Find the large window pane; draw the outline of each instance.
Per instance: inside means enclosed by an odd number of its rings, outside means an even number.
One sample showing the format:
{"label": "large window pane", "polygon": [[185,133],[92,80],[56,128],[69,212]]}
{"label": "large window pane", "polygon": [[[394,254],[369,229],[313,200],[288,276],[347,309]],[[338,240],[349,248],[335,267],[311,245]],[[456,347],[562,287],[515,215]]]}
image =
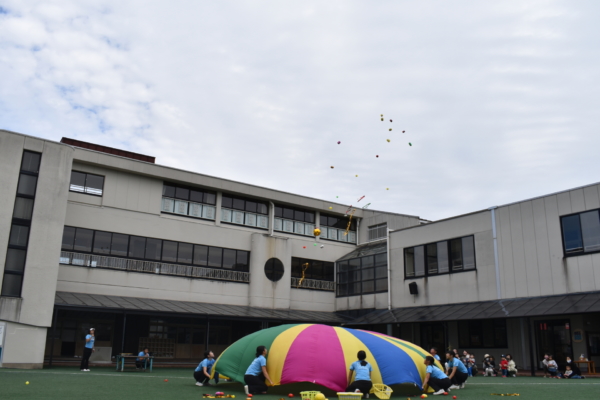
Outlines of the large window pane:
{"label": "large window pane", "polygon": [[76,228],[72,227],[64,227],[62,243],[61,248],[63,250],[73,250],[75,235]]}
{"label": "large window pane", "polygon": [[70,190],[74,191],[83,192],[85,191],[85,186],[86,174],[81,172],[73,171],[71,173]]}
{"label": "large window pane", "polygon": [[372,280],[374,277],[374,270],[373,268],[369,268],[367,269],[363,269],[362,272],[362,280]]}
{"label": "large window pane", "polygon": [[180,263],[191,264],[192,262],[192,258],[193,246],[192,244],[184,243],[179,243],[178,252],[178,262]]}
{"label": "large window pane", "polygon": [[178,187],[176,189],[175,196],[176,198],[184,200],[189,200],[189,189]]}
{"label": "large window pane", "polygon": [[12,249],[8,249],[7,252],[5,270],[10,271],[21,272],[25,271],[24,270],[26,255],[26,251],[24,250]]}
{"label": "large window pane", "polygon": [[37,182],[37,178],[38,177],[24,174],[21,174],[19,180],[17,192],[19,194],[29,196],[34,196]]}
{"label": "large window pane", "polygon": [[232,198],[228,196],[222,196],[222,207],[231,209],[233,206],[233,198]]}
{"label": "large window pane", "polygon": [[123,257],[126,257],[128,252],[128,248],[129,236],[122,234],[114,233],[112,238],[111,247],[111,255]]}
{"label": "large window pane", "polygon": [[312,212],[305,212],[304,219],[304,221],[311,224],[315,222],[315,214]]}
{"label": "large window pane", "polygon": [[475,260],[474,239],[473,235],[471,236],[462,238],[463,267],[465,270],[475,269]]}
{"label": "large window pane", "polygon": [[176,263],[177,261],[177,242],[167,241],[163,241],[162,261],[169,263]]}
{"label": "large window pane", "polygon": [[236,264],[234,269],[238,270],[239,271],[249,271],[249,252],[245,251],[242,251],[238,250],[236,254]]}
{"label": "large window pane", "polygon": [[211,267],[221,267],[222,265],[222,248],[210,247],[209,249],[208,266]]}
{"label": "large window pane", "polygon": [[294,217],[294,210],[290,208],[284,208],[283,211],[283,218],[292,220]]}
{"label": "large window pane", "polygon": [[417,246],[414,248],[415,254],[415,276],[423,276],[425,275],[425,271],[424,246]]}
{"label": "large window pane", "polygon": [[175,186],[164,184],[163,189],[163,196],[168,197],[175,197]]}
{"label": "large window pane", "polygon": [[375,266],[380,266],[387,265],[387,253],[383,253],[375,255]]}
{"label": "large window pane", "polygon": [[245,201],[241,199],[234,198],[233,201],[233,209],[239,210],[243,211],[245,208]]}
{"label": "large window pane", "polygon": [[462,243],[461,239],[455,239],[450,241],[450,250],[452,271],[463,270],[462,249]]}
{"label": "large window pane", "polygon": [[22,279],[22,275],[4,274],[2,285],[2,291],[1,295],[4,296],[15,297],[19,297],[21,293]]}
{"label": "large window pane", "polygon": [[190,192],[190,200],[194,202],[201,203],[203,203],[204,199],[204,193],[200,191],[192,190]]}
{"label": "large window pane", "polygon": [[228,249],[224,249],[223,252],[223,268],[232,269],[236,263],[236,250]]}
{"label": "large window pane", "polygon": [[87,174],[86,183],[87,192],[89,193],[96,194],[102,194],[104,182],[104,177],[99,175]]}
{"label": "large window pane", "polygon": [[274,216],[278,218],[282,218],[283,216],[283,208],[278,206],[275,206],[274,211]]}
{"label": "large window pane", "polygon": [[34,202],[33,199],[24,198],[20,197],[17,197],[16,200],[13,213],[13,218],[15,218],[27,220],[31,220],[32,216],[33,206]]}
{"label": "large window pane", "polygon": [[428,244],[426,247],[426,252],[427,268],[428,274],[437,274],[438,272],[437,244],[433,243],[434,244]]}
{"label": "large window pane", "polygon": [[207,192],[205,192],[204,195],[204,203],[211,205],[216,205],[216,194]]}
{"label": "large window pane", "polygon": [[135,236],[131,236],[130,238],[129,253],[129,257],[142,259],[145,258],[146,238],[142,237]]}
{"label": "large window pane", "polygon": [[375,288],[374,281],[372,280],[368,280],[370,281],[363,281],[362,284],[362,293],[365,294],[374,292]]}
{"label": "large window pane", "polygon": [[12,224],[9,241],[10,245],[26,247],[27,246],[27,242],[29,230],[29,227],[25,226],[17,225]]}
{"label": "large window pane", "polygon": [[388,283],[387,279],[379,279],[375,281],[375,291],[378,292],[384,291],[388,291]]}
{"label": "large window pane", "polygon": [[381,267],[376,267],[375,272],[375,278],[387,278],[387,266],[379,266]]}
{"label": "large window pane", "polygon": [[573,216],[562,217],[562,224],[565,252],[566,253],[581,251],[583,248],[583,242],[581,233],[580,220],[579,215],[571,215]]}
{"label": "large window pane", "polygon": [[307,270],[307,272],[310,272],[310,279],[323,280],[323,262],[321,261],[312,261],[310,266]]}
{"label": "large window pane", "polygon": [[448,241],[443,241],[436,244],[437,248],[438,270],[439,273],[445,273],[449,272],[448,248]]}
{"label": "large window pane", "polygon": [[162,240],[148,238],[146,241],[146,247],[145,258],[149,260],[157,261],[161,261],[162,244]]}
{"label": "large window pane", "polygon": [[595,211],[587,212],[580,214],[581,222],[581,226],[583,237],[584,251],[588,252],[600,250],[600,220],[598,210]]}
{"label": "large window pane", "polygon": [[30,172],[34,173],[38,173],[40,164],[41,154],[26,151],[23,153],[23,157],[21,166],[21,170]]}
{"label": "large window pane", "polygon": [[194,247],[194,255],[193,262],[195,265],[204,266],[208,265],[208,246],[196,245]]}
{"label": "large window pane", "polygon": [[324,263],[323,280],[329,281],[333,281],[334,279],[334,263],[332,262],[326,262]]}
{"label": "large window pane", "polygon": [[246,201],[245,204],[245,211],[256,213],[257,209],[257,203],[253,201]]}
{"label": "large window pane", "polygon": [[405,262],[405,276],[408,277],[414,277],[415,275],[415,266],[414,253],[414,249],[412,246],[411,248],[407,248],[404,250]]}
{"label": "large window pane", "polygon": [[112,238],[112,233],[108,232],[96,231],[94,238],[94,253],[103,254],[110,254],[110,249]]}

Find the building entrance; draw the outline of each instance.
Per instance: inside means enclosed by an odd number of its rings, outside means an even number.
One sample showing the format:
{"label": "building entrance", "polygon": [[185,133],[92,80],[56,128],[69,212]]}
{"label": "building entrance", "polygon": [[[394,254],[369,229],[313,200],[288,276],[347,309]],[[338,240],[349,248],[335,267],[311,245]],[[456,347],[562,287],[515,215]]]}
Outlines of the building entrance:
{"label": "building entrance", "polygon": [[421,329],[421,340],[420,344],[422,348],[429,352],[432,347],[436,348],[440,357],[444,362],[445,358],[445,354],[447,350],[447,331],[446,324],[442,322],[438,322],[436,323],[431,323],[421,324],[420,331]]}
{"label": "building entrance", "polygon": [[564,364],[567,356],[573,358],[571,337],[570,330],[570,319],[564,319],[560,320],[536,321],[536,329],[538,348],[538,358],[541,360],[544,354],[549,354],[553,355],[555,361],[560,364]]}

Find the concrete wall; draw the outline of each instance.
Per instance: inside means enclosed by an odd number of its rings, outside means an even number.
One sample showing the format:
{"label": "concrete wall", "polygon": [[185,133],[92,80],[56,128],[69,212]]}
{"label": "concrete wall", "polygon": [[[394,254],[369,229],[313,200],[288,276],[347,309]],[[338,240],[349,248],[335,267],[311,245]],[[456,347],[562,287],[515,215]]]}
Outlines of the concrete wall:
{"label": "concrete wall", "polygon": [[44,350],[46,343],[46,336],[47,328],[27,325],[7,321],[5,331],[5,342],[2,357],[2,368],[42,369],[43,365]]}

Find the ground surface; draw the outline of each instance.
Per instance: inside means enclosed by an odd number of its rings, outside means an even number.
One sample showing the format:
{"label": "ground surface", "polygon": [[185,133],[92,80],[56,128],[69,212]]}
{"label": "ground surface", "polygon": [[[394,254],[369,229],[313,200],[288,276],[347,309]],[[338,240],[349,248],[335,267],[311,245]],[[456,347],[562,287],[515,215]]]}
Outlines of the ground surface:
{"label": "ground surface", "polygon": [[[153,399],[170,400],[201,399],[204,393],[213,393],[217,390],[236,396],[236,400],[245,400],[242,385],[237,383],[221,383],[215,387],[196,387],[191,369],[156,369],[151,373],[131,371],[117,372],[112,368],[95,368],[90,372],[82,372],[70,367],[59,367],[45,370],[22,370],[0,369],[0,399],[78,399],[94,400],[99,399]],[[491,377],[471,377],[465,389],[452,391],[449,396],[435,396],[435,398],[450,399],[453,394],[459,399],[482,399],[499,400],[500,396],[492,396],[491,393],[520,393],[519,400],[532,399],[552,399],[565,400],[600,399],[600,379],[568,380],[545,379],[540,377],[495,378]],[[299,392],[303,390],[321,390],[331,400],[337,399],[334,392],[308,383],[280,386],[270,389],[267,395],[255,396],[254,400],[278,400],[291,392],[296,395],[295,400],[299,400]],[[415,392],[408,387],[394,387],[393,399],[405,399]]]}

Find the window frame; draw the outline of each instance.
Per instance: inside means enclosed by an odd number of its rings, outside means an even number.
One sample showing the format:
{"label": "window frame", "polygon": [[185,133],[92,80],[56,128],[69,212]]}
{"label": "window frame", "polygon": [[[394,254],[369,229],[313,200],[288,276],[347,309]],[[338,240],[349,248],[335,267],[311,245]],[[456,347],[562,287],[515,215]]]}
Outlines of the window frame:
{"label": "window frame", "polygon": [[[102,197],[104,193],[104,189],[105,185],[106,177],[105,175],[101,175],[75,170],[71,170],[71,177],[69,183],[69,192],[77,193],[94,196],[98,197]],[[82,191],[78,190],[74,190],[71,188],[72,184],[71,181],[73,172],[80,173],[85,175],[85,184],[87,184],[87,178],[89,174],[93,176],[102,178],[102,188],[100,189],[101,193],[91,193],[87,191],[88,187],[84,185]],[[97,188],[91,188],[97,190]]]}
{"label": "window frame", "polygon": [[[600,221],[600,209],[591,209],[573,213],[567,214],[559,216],[560,230],[561,234],[561,238],[563,253],[563,258],[575,257],[585,255],[600,253],[600,249],[591,251],[585,251],[585,242],[584,238],[581,218],[581,214],[592,212],[597,212]],[[563,219],[568,217],[572,217],[574,216],[578,216],[579,230],[580,235],[582,244],[581,250],[569,252],[567,254],[566,247],[565,237],[564,234]]]}
{"label": "window frame", "polygon": [[[403,248],[404,280],[422,279],[423,278],[467,272],[477,271],[477,265],[476,244],[474,234],[464,236],[456,237]],[[463,240],[467,238],[472,238],[473,246],[473,268],[465,269],[465,258],[463,246]],[[451,242],[458,241],[461,247],[461,264],[460,269],[453,269],[452,260]],[[436,247],[437,273],[429,273],[428,254],[427,248],[433,244]],[[440,255],[438,244],[446,242],[446,250],[447,272],[440,272],[440,259],[438,258]],[[415,249],[419,247],[423,247],[423,257],[424,267],[422,275],[417,275],[417,258]],[[408,266],[407,253],[411,248],[413,251],[413,267],[414,275],[410,276],[407,275]]]}
{"label": "window frame", "polygon": [[[305,273],[305,279],[320,280],[320,281],[335,282],[336,273],[335,268],[335,262],[324,261],[322,260],[307,259],[299,257],[291,257],[291,276],[294,278],[302,278],[301,272],[299,276],[295,275],[294,267],[296,262],[300,265],[300,269],[305,263],[309,263],[307,271],[312,267],[314,263],[322,263],[322,271],[319,277],[313,277],[312,273],[307,277]],[[327,273],[325,273],[326,268],[331,266],[331,279],[326,279]]]}
{"label": "window frame", "polygon": [[[389,269],[388,262],[387,253],[378,253],[336,262],[335,265],[335,290],[336,298],[375,294],[388,292]],[[340,294],[340,285],[345,285],[346,289],[351,285],[361,288],[358,292],[350,294],[349,295],[347,289],[344,294]],[[370,257],[374,258],[371,265],[363,268],[363,260]],[[385,268],[386,273],[386,277],[378,277],[377,272],[377,268]],[[364,286],[362,285],[366,282],[373,282],[372,290],[368,291],[364,291]],[[359,260],[359,266],[355,269],[350,270],[350,261]],[[377,290],[377,281],[387,281],[384,289]],[[372,271],[372,277],[368,279],[363,279],[363,271]],[[384,255],[385,263],[378,265],[377,257],[377,256]],[[346,271],[340,271],[340,263],[346,263]],[[340,275],[345,273],[346,275],[345,282],[340,283]],[[351,278],[353,274],[357,278],[355,279]]]}
{"label": "window frame", "polygon": [[[387,222],[386,222],[374,225],[368,227],[368,242],[376,241],[381,240],[387,237]],[[385,230],[385,234],[383,236],[379,236],[374,238],[371,238],[371,232],[376,231],[378,231],[383,228]]]}

